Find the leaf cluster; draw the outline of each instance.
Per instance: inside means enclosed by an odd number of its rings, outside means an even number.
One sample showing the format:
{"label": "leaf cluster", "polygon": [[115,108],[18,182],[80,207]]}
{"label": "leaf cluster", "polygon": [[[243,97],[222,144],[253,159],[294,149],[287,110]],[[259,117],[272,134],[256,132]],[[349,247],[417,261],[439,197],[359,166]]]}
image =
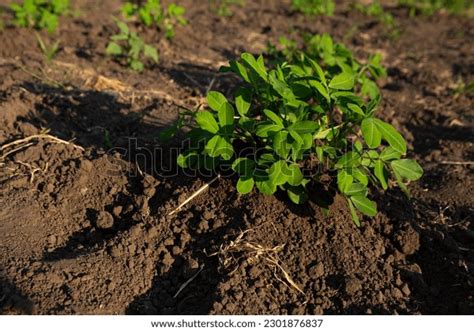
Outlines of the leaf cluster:
{"label": "leaf cluster", "polygon": [[458,15],[467,13],[472,16],[472,11],[469,11],[474,7],[474,3],[469,0],[398,0],[398,4],[409,9],[409,16],[415,16],[419,14],[430,16],[442,10],[445,10],[450,13]]}
{"label": "leaf cluster", "polygon": [[160,29],[164,31],[167,38],[171,40],[174,36],[174,28],[177,24],[186,25],[188,21],[184,18],[185,8],[172,3],[167,6],[162,5],[160,0],[147,0],[144,4],[139,4],[132,2],[127,2],[123,5],[121,10],[123,15],[126,19],[136,18],[143,24],[148,27],[155,25]]}
{"label": "leaf cluster", "polygon": [[291,6],[293,10],[300,12],[306,15],[321,15],[332,16],[334,12],[335,8],[335,2],[332,0],[292,0]]}
{"label": "leaf cluster", "polygon": [[143,62],[146,58],[150,59],[156,63],[158,62],[159,58],[158,52],[156,48],[146,43],[138,36],[136,32],[130,30],[127,24],[116,19],[116,24],[119,29],[119,33],[110,37],[111,40],[108,44],[106,51],[107,55],[115,57],[126,62],[127,65],[132,69],[139,72],[143,71],[145,65]]}
{"label": "leaf cluster", "polygon": [[50,33],[56,32],[59,22],[59,17],[68,11],[70,5],[69,0],[24,0],[22,4],[13,3],[9,6],[15,15],[14,22],[17,26],[26,27],[33,27],[37,29],[46,29]]}
{"label": "leaf cluster", "polygon": [[178,163],[181,167],[213,169],[217,166],[227,166],[238,174],[237,190],[242,194],[250,193],[254,188],[266,195],[272,195],[278,190],[286,191],[289,199],[295,203],[304,203],[308,198],[308,183],[319,181],[322,175],[328,175],[332,178],[334,186],[346,199],[355,223],[360,224],[357,211],[373,217],[376,213],[376,203],[368,198],[370,185],[387,189],[392,178],[408,194],[404,180],[415,180],[421,177],[422,169],[415,161],[402,158],[407,152],[406,142],[393,126],[374,116],[381,95],[361,94],[359,71],[352,66],[336,57],[322,61],[323,56],[314,58],[302,52],[294,61],[289,60],[278,63],[271,68],[267,68],[263,56],[256,58],[251,54],[243,53],[239,61],[231,61],[229,66],[221,69],[226,72],[233,72],[244,81],[244,85],[236,90],[232,98],[228,98],[218,91],[210,91],[207,96],[208,109],[192,113],[193,124],[188,135],[192,146],[178,156]]}
{"label": "leaf cluster", "polygon": [[369,57],[365,63],[363,63],[354,58],[353,53],[341,43],[336,43],[329,34],[314,35],[310,34],[303,34],[303,46],[299,48],[296,41],[282,37],[279,41],[279,47],[270,44],[267,50],[268,55],[277,63],[283,61],[287,61],[293,63],[299,63],[306,57],[311,58],[322,65],[325,69],[329,79],[340,72],[348,72],[354,75],[356,92],[364,96],[368,96],[375,100],[380,94],[376,81],[386,76],[386,71],[381,64],[381,57],[379,53]]}
{"label": "leaf cluster", "polygon": [[234,5],[243,6],[245,5],[245,0],[209,0],[210,9],[219,16],[226,17],[232,16],[233,14],[231,7],[232,6]]}

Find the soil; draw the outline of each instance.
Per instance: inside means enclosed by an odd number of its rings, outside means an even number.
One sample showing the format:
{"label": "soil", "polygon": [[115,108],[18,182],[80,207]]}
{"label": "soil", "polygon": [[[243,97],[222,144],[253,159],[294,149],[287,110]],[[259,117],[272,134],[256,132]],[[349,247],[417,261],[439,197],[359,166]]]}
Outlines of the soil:
{"label": "soil", "polygon": [[[29,145],[5,158],[0,165],[0,313],[9,314],[474,314],[474,285],[473,170],[474,106],[472,93],[454,93],[459,80],[467,82],[474,80],[474,20],[442,14],[412,19],[404,9],[391,8],[402,29],[399,38],[389,38],[383,26],[346,6],[339,6],[334,17],[304,17],[289,10],[289,1],[247,1],[247,7],[234,7],[234,16],[225,18],[209,13],[207,1],[180,1],[187,9],[188,26],[178,27],[172,43],[156,33],[144,32],[146,41],[159,47],[161,62],[139,75],[104,56],[105,45],[115,26],[110,15],[119,15],[120,1],[74,1],[81,15],[62,20],[57,37],[62,46],[53,63],[46,63],[30,30],[7,26],[0,33],[0,145],[44,132],[72,143],[59,143],[48,138],[31,140]],[[235,190],[235,178],[222,178],[178,212],[170,216],[170,212],[212,177],[176,174],[173,160],[181,137],[162,145],[157,135],[175,119],[181,106],[193,107],[201,103],[208,87],[227,92],[236,86],[234,78],[218,73],[218,67],[244,51],[262,53],[269,40],[274,42],[282,35],[290,35],[294,29],[315,33],[329,32],[361,58],[376,51],[382,53],[389,76],[382,84],[383,102],[378,115],[395,125],[408,140],[412,156],[421,163],[426,173],[420,182],[411,184],[412,200],[407,200],[398,188],[373,193],[381,212],[374,218],[363,218],[361,228],[354,227],[342,198],[336,196],[327,216],[312,202],[296,207],[280,196],[266,197],[256,193],[241,197]],[[315,196],[322,191],[316,187],[312,189]]]}

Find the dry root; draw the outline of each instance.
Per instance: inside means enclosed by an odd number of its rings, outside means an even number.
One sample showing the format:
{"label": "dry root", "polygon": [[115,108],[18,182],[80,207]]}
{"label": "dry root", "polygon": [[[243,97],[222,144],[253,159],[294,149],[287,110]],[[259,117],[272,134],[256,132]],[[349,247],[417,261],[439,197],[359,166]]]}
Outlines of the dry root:
{"label": "dry root", "polygon": [[[273,270],[275,278],[289,287],[305,296],[305,294],[297,284],[293,280],[282,264],[277,254],[281,252],[285,245],[284,244],[273,247],[266,247],[250,241],[245,238],[246,234],[254,229],[249,229],[239,234],[239,235],[236,239],[225,245],[221,245],[218,251],[209,256],[218,256],[221,267],[231,274],[237,270],[242,261],[246,261],[250,264],[254,264],[260,261],[262,261]],[[283,277],[279,277],[280,273]]]}

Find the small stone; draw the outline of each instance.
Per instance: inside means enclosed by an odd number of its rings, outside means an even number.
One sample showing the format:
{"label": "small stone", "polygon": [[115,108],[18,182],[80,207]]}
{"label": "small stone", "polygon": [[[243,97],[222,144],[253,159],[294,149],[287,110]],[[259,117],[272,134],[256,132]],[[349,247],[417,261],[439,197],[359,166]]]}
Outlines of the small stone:
{"label": "small stone", "polygon": [[291,315],[303,315],[305,314],[305,310],[304,307],[300,306],[299,307],[295,307],[291,309]]}
{"label": "small stone", "polygon": [[413,254],[419,249],[420,245],[420,238],[418,233],[410,226],[405,230],[400,232],[396,237],[396,239],[399,245],[401,250],[404,254],[409,255]]}
{"label": "small stone", "polygon": [[85,171],[85,172],[89,172],[91,171],[93,167],[93,163],[90,161],[86,159],[82,160],[80,165],[81,169]]}
{"label": "small stone", "polygon": [[198,229],[202,231],[205,231],[209,229],[209,225],[208,221],[204,220],[202,220],[198,225]]}
{"label": "small stone", "polygon": [[395,299],[399,299],[403,298],[403,294],[398,288],[394,288],[393,290],[392,288],[391,294]]}
{"label": "small stone", "polygon": [[211,212],[207,210],[203,212],[202,218],[205,220],[209,220],[213,218],[214,217],[214,213]]}
{"label": "small stone", "polygon": [[256,266],[254,266],[249,270],[248,275],[253,278],[257,278],[261,273],[262,272],[261,269]]}
{"label": "small stone", "polygon": [[401,290],[405,296],[409,296],[411,293],[411,292],[408,285],[406,283],[402,286]]}
{"label": "small stone", "polygon": [[112,228],[114,224],[114,220],[113,216],[109,213],[105,211],[101,211],[97,217],[96,225],[98,228],[106,230],[106,229],[110,229]]}
{"label": "small stone", "polygon": [[52,246],[54,246],[56,244],[57,240],[56,236],[52,235],[51,234],[48,238],[48,244]]}
{"label": "small stone", "polygon": [[150,198],[154,196],[156,192],[156,189],[154,187],[151,187],[144,189],[143,194],[148,197],[150,197]]}
{"label": "small stone", "polygon": [[356,294],[358,291],[362,289],[362,286],[359,280],[353,277],[346,281],[345,290],[347,294],[352,295]]}
{"label": "small stone", "polygon": [[309,275],[313,278],[319,278],[323,276],[325,271],[324,268],[324,264],[321,262],[318,263],[310,268],[309,271]]}
{"label": "small stone", "polygon": [[170,266],[174,263],[174,259],[168,252],[166,253],[165,253],[163,257],[162,262],[165,266]]}
{"label": "small stone", "polygon": [[114,247],[110,248],[109,253],[112,257],[116,258],[120,256],[121,255],[121,251],[119,247],[117,246],[112,246]]}
{"label": "small stone", "polygon": [[112,214],[117,217],[118,218],[119,218],[122,212],[123,208],[121,205],[116,205],[118,206],[114,206]]}
{"label": "small stone", "polygon": [[314,308],[313,313],[315,315],[322,315],[324,314],[324,310],[323,309],[320,305],[316,305]]}

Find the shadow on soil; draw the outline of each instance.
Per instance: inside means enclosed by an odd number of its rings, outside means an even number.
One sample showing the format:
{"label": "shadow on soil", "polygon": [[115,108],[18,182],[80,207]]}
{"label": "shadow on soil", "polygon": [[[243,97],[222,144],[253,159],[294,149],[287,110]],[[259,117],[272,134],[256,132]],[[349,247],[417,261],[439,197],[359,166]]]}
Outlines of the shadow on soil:
{"label": "shadow on soil", "polygon": [[[244,223],[242,210],[230,206],[235,198],[234,194],[229,194],[223,203],[229,205],[226,214],[225,225],[208,231],[202,231],[202,211],[197,207],[193,207],[178,214],[175,218],[183,220],[186,224],[186,228],[181,232],[191,236],[191,240],[183,249],[186,255],[177,255],[168,271],[155,277],[152,282],[151,288],[144,293],[136,297],[129,305],[126,310],[126,314],[209,314],[214,302],[219,301],[217,286],[227,275],[220,271],[218,258],[207,255],[217,250],[223,242],[226,235],[240,233],[240,228]],[[156,266],[158,270],[164,268],[161,260]],[[188,261],[194,261],[191,265]],[[174,217],[170,222],[174,222]]]}
{"label": "shadow on soil", "polygon": [[4,278],[0,274],[0,315],[5,314],[34,314],[34,306],[31,300],[21,293],[21,291],[13,284]]}

